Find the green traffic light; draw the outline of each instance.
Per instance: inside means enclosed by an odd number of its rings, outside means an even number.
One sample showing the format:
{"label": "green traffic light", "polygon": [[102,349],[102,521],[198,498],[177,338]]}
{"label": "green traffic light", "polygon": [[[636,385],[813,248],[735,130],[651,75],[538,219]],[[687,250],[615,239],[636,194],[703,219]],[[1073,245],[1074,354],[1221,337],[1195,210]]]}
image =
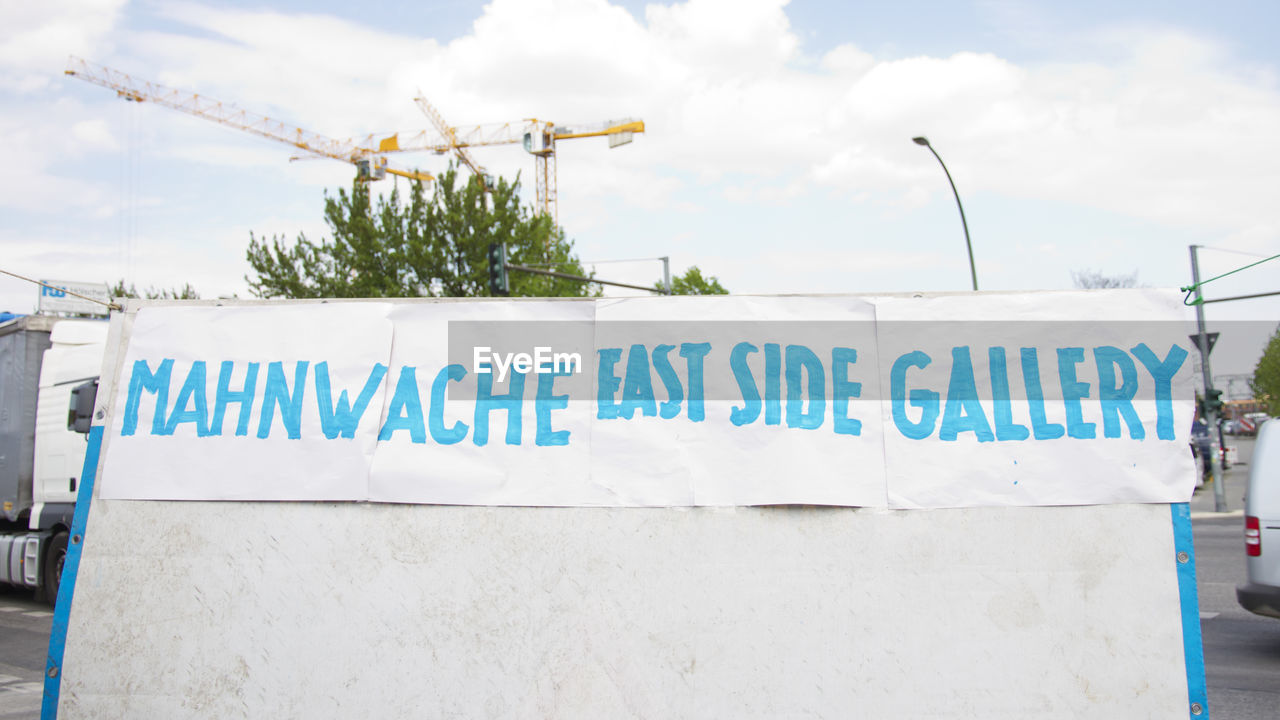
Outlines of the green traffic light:
{"label": "green traffic light", "polygon": [[506,265],[506,249],[504,243],[490,243],[488,253],[488,263],[489,285],[490,294],[494,296],[506,296],[510,294]]}
{"label": "green traffic light", "polygon": [[1206,404],[1212,411],[1216,413],[1221,410],[1224,404],[1223,400],[1221,398],[1222,394],[1222,390],[1218,389],[1211,389],[1207,391],[1207,400]]}

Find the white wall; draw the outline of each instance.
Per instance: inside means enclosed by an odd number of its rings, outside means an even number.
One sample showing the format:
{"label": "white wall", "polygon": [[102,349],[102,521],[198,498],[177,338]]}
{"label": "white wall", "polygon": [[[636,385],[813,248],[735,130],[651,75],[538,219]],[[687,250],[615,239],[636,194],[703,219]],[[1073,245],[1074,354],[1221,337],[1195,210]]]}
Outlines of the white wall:
{"label": "white wall", "polygon": [[1186,713],[1187,697],[1170,515],[1164,505],[899,511],[818,508],[582,509],[453,507],[361,504],[97,502],[92,509],[63,668],[61,717],[496,717],[661,718],[888,717],[1175,717]]}

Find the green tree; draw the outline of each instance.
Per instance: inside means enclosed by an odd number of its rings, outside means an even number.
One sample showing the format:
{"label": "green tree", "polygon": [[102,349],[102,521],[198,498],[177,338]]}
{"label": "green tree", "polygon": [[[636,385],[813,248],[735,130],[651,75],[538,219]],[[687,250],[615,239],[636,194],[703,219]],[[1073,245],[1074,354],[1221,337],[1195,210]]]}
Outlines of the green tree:
{"label": "green tree", "polygon": [[1266,404],[1269,414],[1273,416],[1280,414],[1280,329],[1279,327],[1269,340],[1255,368],[1254,374],[1249,383],[1255,399]]}
{"label": "green tree", "polygon": [[126,283],[124,279],[120,279],[109,289],[109,295],[113,300],[121,298],[168,299],[186,300],[191,299],[199,299],[199,294],[189,283],[185,283],[182,288],[167,288],[161,289],[150,287],[140,292],[134,283]]}
{"label": "green tree", "polygon": [[1139,288],[1137,271],[1128,274],[1110,275],[1104,275],[1101,271],[1087,269],[1083,270],[1071,270],[1072,281],[1076,288],[1081,289]]}
{"label": "green tree", "polygon": [[[672,278],[672,295],[720,295],[729,294],[728,290],[722,286],[715,276],[704,277],[697,265],[689,267],[683,275]],[[660,290],[663,284],[661,280],[656,285]]]}
{"label": "green tree", "polygon": [[[465,297],[489,295],[487,258],[489,243],[506,242],[508,263],[530,266],[553,266],[567,273],[586,275],[563,232],[547,215],[533,213],[519,204],[518,183],[499,178],[487,198],[477,178],[473,176],[460,183],[457,171],[453,167],[437,178],[429,197],[420,181],[412,182],[406,203],[397,189],[374,201],[366,184],[355,183],[350,193],[340,189],[337,198],[325,196],[325,220],[333,236],[314,243],[301,234],[291,247],[278,235],[269,241],[252,236],[246,256],[254,274],[246,277],[253,295],[264,298],[373,297]],[[511,271],[508,278],[513,296],[585,296],[599,291],[597,285]]]}

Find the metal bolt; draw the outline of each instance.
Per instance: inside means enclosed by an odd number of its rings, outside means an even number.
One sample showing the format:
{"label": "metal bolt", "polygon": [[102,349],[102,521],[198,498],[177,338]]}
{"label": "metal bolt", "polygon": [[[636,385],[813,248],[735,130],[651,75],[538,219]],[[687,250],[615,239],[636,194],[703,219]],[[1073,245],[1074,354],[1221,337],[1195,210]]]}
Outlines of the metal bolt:
{"label": "metal bolt", "polygon": [[81,535],[77,534],[72,536],[71,541],[74,544],[79,544],[82,539]]}
{"label": "metal bolt", "polygon": [[1191,714],[1198,716],[1202,714],[1204,710],[1203,707],[1200,703],[1192,703],[1190,707]]}
{"label": "metal bolt", "polygon": [[50,678],[55,678],[58,676],[59,670],[57,666],[50,666],[47,671],[47,676]]}
{"label": "metal bolt", "polygon": [[105,412],[103,409],[99,409],[95,414],[96,418],[100,420],[104,418],[105,416]]}
{"label": "metal bolt", "polygon": [[1177,552],[1177,562],[1184,564],[1189,562],[1190,557],[1188,553],[1184,551]]}

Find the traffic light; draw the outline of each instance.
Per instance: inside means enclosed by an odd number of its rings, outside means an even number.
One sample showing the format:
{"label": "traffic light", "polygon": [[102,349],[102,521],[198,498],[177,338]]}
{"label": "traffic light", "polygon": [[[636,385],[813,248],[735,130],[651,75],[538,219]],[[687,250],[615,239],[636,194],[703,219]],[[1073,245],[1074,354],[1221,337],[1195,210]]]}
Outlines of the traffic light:
{"label": "traffic light", "polygon": [[1208,410],[1219,415],[1224,404],[1221,398],[1222,390],[1212,388],[1207,390],[1206,395],[1206,400],[1205,404]]}
{"label": "traffic light", "polygon": [[492,296],[506,296],[510,294],[506,264],[506,252],[505,243],[490,243],[488,253],[489,290]]}

